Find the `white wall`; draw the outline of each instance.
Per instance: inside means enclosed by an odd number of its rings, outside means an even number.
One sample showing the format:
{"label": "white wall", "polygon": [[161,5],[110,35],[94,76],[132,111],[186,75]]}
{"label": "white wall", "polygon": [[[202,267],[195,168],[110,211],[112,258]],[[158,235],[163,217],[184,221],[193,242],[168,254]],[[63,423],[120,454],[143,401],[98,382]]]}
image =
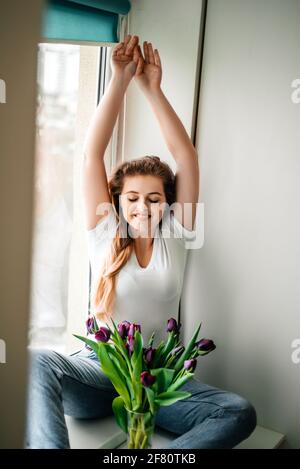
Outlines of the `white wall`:
{"label": "white wall", "polygon": [[[161,57],[163,74],[161,88],[182,121],[189,135],[191,134],[197,60],[197,52],[202,0],[189,0],[188,4],[179,0],[132,0],[132,7],[129,17],[129,33],[139,35],[141,48],[143,51],[143,41],[152,42],[153,47],[158,49]],[[126,123],[124,147],[124,159],[130,159],[150,154],[157,155],[169,163],[173,171],[177,168],[166,146],[157,121],[146,98],[133,81],[128,88],[126,99]]]}
{"label": "white wall", "polygon": [[186,332],[190,333],[200,318],[203,322],[203,335],[214,339],[218,348],[198,364],[197,374],[206,382],[235,391],[249,398],[256,407],[260,424],[285,433],[290,447],[300,448],[300,365],[293,364],[291,358],[293,340],[300,337],[300,297],[299,292],[300,260],[300,141],[299,137],[300,105],[291,101],[291,82],[300,76],[299,46],[300,42],[300,2],[296,0],[209,0],[208,5],[197,142],[201,172],[201,200],[205,206],[205,241],[202,249],[192,254],[183,301],[184,316],[194,316]]}

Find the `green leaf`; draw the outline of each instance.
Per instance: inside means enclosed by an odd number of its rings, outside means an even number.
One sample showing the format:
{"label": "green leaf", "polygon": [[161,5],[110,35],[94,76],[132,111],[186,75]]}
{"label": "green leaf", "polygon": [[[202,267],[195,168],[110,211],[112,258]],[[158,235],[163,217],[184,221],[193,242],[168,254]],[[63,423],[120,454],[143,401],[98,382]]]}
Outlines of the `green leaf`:
{"label": "green leaf", "polygon": [[157,406],[155,404],[155,395],[154,391],[150,388],[148,387],[143,388],[145,389],[149,403],[150,409],[152,414],[154,414],[157,408]]}
{"label": "green leaf", "polygon": [[100,330],[99,329],[97,321],[95,315],[93,315],[93,325],[96,332]]}
{"label": "green leaf", "polygon": [[123,356],[126,361],[127,365],[131,372],[132,368],[131,365],[125,345],[117,329],[117,327],[111,316],[111,320],[112,322],[114,327],[114,331],[112,331],[112,338],[114,343],[116,347]]}
{"label": "green leaf", "polygon": [[110,319],[113,324],[113,327],[111,327],[111,325],[106,322],[105,321],[106,327],[110,330],[111,336],[111,338],[115,344],[120,343],[120,339],[122,342],[122,340],[118,332],[117,327],[111,316],[110,315]]}
{"label": "green leaf", "polygon": [[211,352],[211,350],[207,351],[201,351],[199,350],[195,352],[195,356],[197,357],[198,356],[202,356],[206,355]]}
{"label": "green leaf", "polygon": [[143,341],[142,336],[139,331],[135,331],[134,340],[134,348],[133,353],[131,359],[133,371],[133,386],[135,391],[137,404],[141,404],[142,398],[142,385],[140,379],[141,374],[142,370],[142,363]]}
{"label": "green leaf", "polygon": [[187,372],[187,374],[186,374],[172,383],[169,387],[168,390],[168,392],[176,391],[177,389],[181,387],[189,380],[194,376],[194,373],[191,373]]}
{"label": "green leaf", "polygon": [[125,360],[122,355],[118,350],[116,350],[114,346],[108,343],[103,343],[103,344],[107,349],[112,356],[114,357],[118,364],[120,369],[125,377],[127,377],[129,376],[129,372],[128,367]]}
{"label": "green leaf", "polygon": [[161,342],[157,348],[155,352],[153,361],[152,366],[154,368],[158,367],[160,360],[162,351],[165,345],[164,341],[161,341]]}
{"label": "green leaf", "polygon": [[99,345],[98,342],[96,342],[91,340],[86,337],[80,336],[75,334],[71,334],[75,337],[83,341],[88,345],[98,354],[98,349]]}
{"label": "green leaf", "polygon": [[174,331],[170,331],[169,334],[167,342],[162,350],[161,355],[161,357],[162,355],[165,359],[169,353],[174,347],[175,343],[177,339],[177,334],[174,333]]}
{"label": "green leaf", "polygon": [[133,353],[131,358],[133,365],[136,362],[140,360],[142,354],[143,342],[142,336],[140,332],[137,330],[135,331],[134,340],[134,348]]}
{"label": "green leaf", "polygon": [[200,323],[197,329],[191,339],[188,345],[183,353],[178,360],[174,368],[176,372],[180,370],[183,366],[185,360],[189,359],[193,349],[199,333],[201,326],[202,323]]}
{"label": "green leaf", "polygon": [[121,396],[119,396],[114,399],[112,403],[112,407],[116,420],[117,423],[120,427],[125,433],[128,433],[127,422],[127,411],[126,411],[124,402]]}
{"label": "green leaf", "polygon": [[[179,346],[183,346],[182,342],[179,340],[177,340],[174,345],[173,347],[168,354],[166,358],[166,360],[170,360],[170,358],[176,358],[176,360],[178,359],[181,353],[183,353],[183,349],[181,352],[177,352],[176,354],[173,354],[173,349]],[[165,366],[166,368],[166,365]]]}
{"label": "green leaf", "polygon": [[125,380],[130,394],[131,399],[132,401],[135,397],[135,392],[133,387],[133,383],[130,377],[130,373],[127,366],[125,361],[120,353],[121,352],[116,351],[114,347],[111,345],[107,343],[103,343],[103,345],[107,348],[109,355],[111,359],[114,363],[119,372],[120,376],[122,374]]}
{"label": "green leaf", "polygon": [[157,404],[161,406],[168,406],[173,404],[179,400],[186,398],[191,396],[191,393],[182,391],[181,392],[177,391],[173,391],[175,392],[167,392],[157,395],[156,399],[154,401],[155,404]]}
{"label": "green leaf", "polygon": [[130,400],[130,396],[126,385],[123,379],[111,358],[110,357],[106,348],[104,344],[100,343],[99,346],[98,354],[104,373],[108,376],[118,393],[122,396],[127,408],[131,408]]}
{"label": "green leaf", "polygon": [[110,319],[113,325],[114,329],[114,333],[122,340],[122,339],[118,331],[117,325],[116,324],[111,316],[110,315]]}
{"label": "green leaf", "polygon": [[150,374],[156,376],[156,380],[154,384],[153,385],[157,391],[158,394],[162,393],[167,391],[169,386],[172,381],[175,371],[174,369],[163,368],[160,368],[156,369],[151,369]]}
{"label": "green leaf", "polygon": [[126,362],[127,366],[130,371],[130,377],[132,372],[132,367],[128,353],[123,342],[122,345],[119,345],[119,343],[115,342],[114,343],[115,347],[118,351],[123,357]]}
{"label": "green leaf", "polygon": [[148,343],[148,347],[152,347],[155,335],[155,331],[154,331],[151,336]]}

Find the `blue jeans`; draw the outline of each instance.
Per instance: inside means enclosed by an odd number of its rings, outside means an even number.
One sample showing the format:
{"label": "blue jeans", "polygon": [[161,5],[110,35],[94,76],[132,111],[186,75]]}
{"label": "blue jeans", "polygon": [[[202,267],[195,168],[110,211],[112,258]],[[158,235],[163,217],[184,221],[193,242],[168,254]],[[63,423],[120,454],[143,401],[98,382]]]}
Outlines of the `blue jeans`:
{"label": "blue jeans", "polygon": [[[27,412],[26,448],[44,449],[49,448],[70,448],[69,439],[64,414],[79,418],[101,418],[112,414],[112,401],[118,395],[110,381],[103,372],[97,354],[84,348],[75,354],[66,355],[47,349],[30,349],[30,368]],[[169,444],[168,448],[185,448],[189,449],[204,448],[232,448],[251,434],[256,425],[256,411],[250,402],[237,394],[219,389],[203,383],[193,378],[179,389],[191,392],[191,396],[166,407],[160,407],[156,416],[156,425],[166,430],[174,433],[177,437]]]}

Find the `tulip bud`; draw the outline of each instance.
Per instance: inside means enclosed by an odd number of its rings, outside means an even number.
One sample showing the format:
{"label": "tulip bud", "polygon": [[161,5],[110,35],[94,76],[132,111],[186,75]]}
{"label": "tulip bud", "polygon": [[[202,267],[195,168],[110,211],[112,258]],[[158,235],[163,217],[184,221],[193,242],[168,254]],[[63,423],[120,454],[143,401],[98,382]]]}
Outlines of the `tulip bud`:
{"label": "tulip bud", "polygon": [[184,363],[184,369],[192,373],[195,369],[197,364],[197,360],[194,358],[193,359],[185,360]]}
{"label": "tulip bud", "polygon": [[212,351],[216,348],[216,346],[212,340],[203,338],[202,339],[195,343],[196,349],[201,352],[205,352],[208,353]]}
{"label": "tulip bud", "polygon": [[181,325],[181,323],[177,324],[177,322],[174,318],[170,318],[167,322],[167,332],[172,332],[178,333],[180,329]]}
{"label": "tulip bud", "polygon": [[155,354],[156,349],[152,348],[153,347],[149,347],[145,349],[144,350],[144,354],[145,362],[149,365],[151,365],[152,362]]}
{"label": "tulip bud", "polygon": [[141,334],[141,326],[137,324],[133,323],[131,323],[129,327],[128,333],[128,337],[134,337],[135,331],[138,330]]}
{"label": "tulip bud", "polygon": [[178,346],[171,351],[171,355],[173,356],[176,355],[180,356],[178,355],[183,352],[185,349],[183,345],[180,345]]}
{"label": "tulip bud", "polygon": [[128,339],[125,345],[125,346],[130,357],[133,353],[134,349],[134,338],[132,336],[128,336]]}
{"label": "tulip bud", "polygon": [[148,387],[152,386],[156,380],[156,376],[151,375],[149,372],[145,371],[143,372],[142,372],[140,376],[141,382],[143,386]]}
{"label": "tulip bud", "polygon": [[121,336],[122,339],[125,339],[127,337],[130,325],[131,324],[127,321],[122,321],[122,322],[118,324],[117,328],[120,336]]}
{"label": "tulip bud", "polygon": [[86,325],[87,331],[89,334],[95,334],[97,331],[97,324],[94,322],[96,321],[94,316],[93,315],[89,315],[86,321]]}
{"label": "tulip bud", "polygon": [[108,341],[110,337],[110,331],[108,328],[104,327],[100,327],[100,328],[95,334],[95,338],[97,341],[104,342],[108,342]]}

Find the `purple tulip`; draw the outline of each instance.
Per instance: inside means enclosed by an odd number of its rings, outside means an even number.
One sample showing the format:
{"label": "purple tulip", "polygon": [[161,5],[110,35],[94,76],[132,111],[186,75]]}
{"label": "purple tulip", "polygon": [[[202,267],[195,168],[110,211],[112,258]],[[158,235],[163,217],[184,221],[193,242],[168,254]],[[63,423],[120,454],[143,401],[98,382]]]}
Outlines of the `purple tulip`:
{"label": "purple tulip", "polygon": [[171,351],[171,355],[174,356],[174,355],[178,355],[182,352],[183,352],[185,348],[184,347],[183,345],[180,345],[178,346]]}
{"label": "purple tulip", "polygon": [[177,324],[177,322],[174,318],[170,318],[167,322],[167,332],[170,332],[175,331],[173,332],[178,333],[180,329],[181,325],[181,323]]}
{"label": "purple tulip", "polygon": [[153,361],[156,349],[152,348],[153,347],[149,347],[145,349],[144,350],[144,354],[145,362],[149,365],[151,365],[152,361]]}
{"label": "purple tulip", "polygon": [[156,380],[156,376],[151,375],[149,372],[145,371],[143,372],[142,372],[140,376],[141,382],[143,386],[148,387],[152,386]]}
{"label": "purple tulip", "polygon": [[193,359],[185,360],[184,363],[184,369],[188,371],[193,372],[195,370],[197,363],[197,361],[194,357]]}
{"label": "purple tulip", "polygon": [[122,339],[125,339],[127,337],[130,325],[131,324],[127,321],[122,321],[122,322],[118,324],[117,328],[120,336],[121,336]]}
{"label": "purple tulip", "polygon": [[86,321],[86,325],[87,331],[89,334],[95,334],[97,330],[95,321],[96,321],[94,316],[93,315],[89,315]]}
{"label": "purple tulip", "polygon": [[212,340],[203,338],[202,339],[195,343],[196,349],[201,352],[205,352],[208,353],[212,351],[216,348],[216,346]]}
{"label": "purple tulip", "polygon": [[141,334],[141,326],[137,324],[133,323],[131,323],[128,331],[128,337],[134,337],[135,331],[138,330]]}
{"label": "purple tulip", "polygon": [[134,338],[132,336],[128,336],[128,339],[125,345],[125,346],[130,357],[133,353],[134,349]]}
{"label": "purple tulip", "polygon": [[95,338],[97,341],[104,342],[108,342],[108,341],[110,338],[110,331],[108,328],[104,327],[100,327],[99,329],[100,330],[95,333]]}

